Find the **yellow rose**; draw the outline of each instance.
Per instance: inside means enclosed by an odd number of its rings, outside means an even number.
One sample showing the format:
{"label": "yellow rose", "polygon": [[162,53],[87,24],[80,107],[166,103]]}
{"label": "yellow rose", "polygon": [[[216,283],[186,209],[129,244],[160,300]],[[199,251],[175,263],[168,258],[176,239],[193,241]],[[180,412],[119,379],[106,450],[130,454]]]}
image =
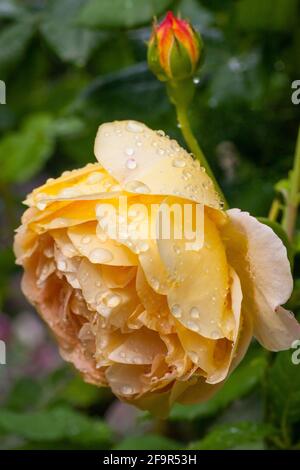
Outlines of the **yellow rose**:
{"label": "yellow rose", "polygon": [[[15,240],[16,261],[24,267],[23,290],[55,335],[64,359],[73,363],[87,381],[99,386],[108,386],[121,399],[157,413],[165,413],[173,402],[190,403],[208,399],[222,384],[228,375],[242,359],[253,336],[266,348],[275,351],[289,348],[294,340],[300,338],[300,326],[292,314],[281,307],[289,298],[292,288],[292,277],[285,246],[271,229],[246,213],[236,209],[222,211],[220,200],[204,170],[174,141],[136,121],[125,121],[100,125],[95,144],[95,152],[98,162],[48,181],[27,197],[26,204],[30,207],[25,212]],[[190,221],[199,206],[203,208],[202,230],[203,240],[175,237],[175,231]],[[151,230],[158,226],[162,208],[182,208],[183,220],[169,212],[171,231],[167,237],[157,233],[155,239]],[[120,208],[120,201],[126,201],[126,224]],[[193,209],[187,216],[184,210],[185,204]]]}

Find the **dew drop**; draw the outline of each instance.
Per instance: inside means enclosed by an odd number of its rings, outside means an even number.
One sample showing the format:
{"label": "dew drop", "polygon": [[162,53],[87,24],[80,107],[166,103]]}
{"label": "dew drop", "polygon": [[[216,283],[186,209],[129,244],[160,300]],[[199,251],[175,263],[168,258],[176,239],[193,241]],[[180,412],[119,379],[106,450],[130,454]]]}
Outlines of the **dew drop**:
{"label": "dew drop", "polygon": [[90,260],[94,263],[103,263],[111,261],[113,259],[113,255],[112,254],[109,250],[101,248],[97,248],[93,250],[92,250],[89,255]]}
{"label": "dew drop", "polygon": [[174,316],[176,318],[180,318],[182,314],[182,312],[181,308],[179,304],[174,304],[171,308],[171,312]]}
{"label": "dew drop", "polygon": [[216,330],[212,331],[211,335],[212,339],[219,339],[221,335],[221,334],[219,330]]}
{"label": "dew drop", "polygon": [[125,154],[128,156],[133,156],[135,152],[135,150],[131,147],[129,147],[125,149]]}
{"label": "dew drop", "polygon": [[90,174],[87,179],[87,184],[95,184],[101,182],[101,181],[103,178],[103,174],[96,172],[91,174]]}
{"label": "dew drop", "polygon": [[197,307],[192,307],[190,311],[190,314],[191,318],[196,319],[198,319],[200,315],[200,313]]}
{"label": "dew drop", "polygon": [[131,170],[135,169],[137,167],[137,163],[135,159],[133,158],[131,158],[126,161],[126,167]]}
{"label": "dew drop", "polygon": [[182,174],[184,179],[187,180],[190,178],[191,178],[192,175],[190,171],[186,169],[184,169]]}
{"label": "dew drop", "polygon": [[189,351],[189,353],[188,354],[193,363],[197,364],[199,360],[199,358],[198,354],[194,351]]}
{"label": "dew drop", "polygon": [[132,387],[128,385],[125,385],[121,387],[121,393],[125,395],[129,395],[133,393],[133,391]]}
{"label": "dew drop", "polygon": [[140,124],[134,121],[129,121],[127,124],[126,129],[131,132],[139,133],[143,132],[143,126]]}
{"label": "dew drop", "polygon": [[59,193],[59,197],[74,197],[78,195],[78,193],[76,189],[74,188],[65,188]]}
{"label": "dew drop", "polygon": [[118,306],[121,302],[121,296],[118,294],[108,294],[104,299],[105,304],[109,307],[112,308],[114,308]]}
{"label": "dew drop", "polygon": [[188,321],[187,324],[188,328],[194,331],[199,331],[199,327],[198,326],[195,322],[191,321]]}
{"label": "dew drop", "polygon": [[148,251],[149,247],[149,246],[148,242],[144,241],[142,241],[139,245],[139,250],[140,252],[144,252]]}
{"label": "dew drop", "polygon": [[91,241],[91,237],[87,235],[86,235],[82,237],[81,242],[84,244],[89,244]]}
{"label": "dew drop", "polygon": [[110,315],[112,309],[105,305],[101,304],[96,307],[96,310],[98,313],[106,318]]}
{"label": "dew drop", "polygon": [[150,192],[150,188],[142,182],[134,180],[135,181],[130,181],[125,184],[125,190],[132,192],[146,194]]}
{"label": "dew drop", "polygon": [[160,285],[159,281],[155,278],[152,278],[151,280],[151,284],[153,288],[155,291],[159,289]]}
{"label": "dew drop", "polygon": [[174,159],[172,163],[173,167],[180,168],[184,168],[186,164],[186,163],[183,159],[177,158],[175,159]]}

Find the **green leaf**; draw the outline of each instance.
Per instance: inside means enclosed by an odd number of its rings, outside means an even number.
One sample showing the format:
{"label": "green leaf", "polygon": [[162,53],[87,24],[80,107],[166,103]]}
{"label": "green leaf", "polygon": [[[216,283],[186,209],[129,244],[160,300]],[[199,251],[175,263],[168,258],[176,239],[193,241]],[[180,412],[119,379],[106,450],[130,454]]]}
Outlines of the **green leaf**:
{"label": "green leaf", "polygon": [[70,381],[62,392],[57,396],[60,398],[75,406],[84,407],[90,406],[98,401],[102,397],[101,389],[92,385],[83,382],[82,377],[77,376]]}
{"label": "green leaf", "polygon": [[6,294],[7,289],[10,278],[15,268],[15,257],[13,251],[11,247],[7,248],[1,248],[0,253],[0,308],[2,311],[4,301]]}
{"label": "green leaf", "polygon": [[264,353],[260,350],[259,354],[254,355],[251,353],[245,360],[231,375],[227,380],[221,390],[216,393],[211,399],[206,402],[193,405],[186,405],[176,404],[171,411],[170,418],[172,420],[191,420],[209,417],[214,415],[225,408],[236,399],[243,397],[251,391],[260,381],[266,366],[266,359]]}
{"label": "green leaf", "polygon": [[32,20],[30,17],[26,17],[24,21],[10,25],[3,28],[0,34],[0,73],[1,73],[21,58],[26,48],[29,41],[33,35],[35,28]]}
{"label": "green leaf", "polygon": [[293,423],[300,419],[300,392],[299,353],[300,345],[295,344],[296,348],[288,351],[277,353],[275,361],[269,371],[267,378],[267,388],[268,404],[272,419],[278,423],[286,422]]}
{"label": "green leaf", "polygon": [[17,381],[9,394],[8,399],[5,405],[11,410],[20,411],[29,408],[38,403],[41,393],[41,386],[37,381],[32,379],[28,377],[29,378],[23,378]]}
{"label": "green leaf", "polygon": [[89,0],[82,10],[79,16],[80,23],[86,26],[106,29],[107,28],[131,28],[150,23],[153,17],[161,15],[169,7],[173,0],[100,0]]}
{"label": "green leaf", "polygon": [[297,24],[297,18],[298,0],[240,0],[237,4],[237,21],[240,27],[245,30],[258,31],[260,30],[265,31],[287,31]]}
{"label": "green leaf", "polygon": [[261,441],[268,436],[270,436],[274,431],[272,427],[266,424],[249,422],[241,422],[237,424],[226,424],[216,427],[202,439],[189,445],[189,449],[194,450],[221,450],[241,448],[248,449],[250,444],[256,443],[261,447]]}
{"label": "green leaf", "polygon": [[26,9],[14,0],[1,0],[0,5],[0,18],[14,18],[18,17],[26,12]]}
{"label": "green leaf", "polygon": [[71,116],[67,117],[62,117],[55,120],[52,127],[54,132],[57,137],[69,137],[76,136],[81,133],[84,129],[85,127],[84,122],[80,119],[74,116]]}
{"label": "green leaf", "polygon": [[177,450],[183,447],[183,445],[173,440],[163,436],[154,434],[150,434],[142,436],[131,436],[126,438],[120,443],[114,447],[114,450]]}
{"label": "green leaf", "polygon": [[27,118],[23,127],[20,131],[14,132],[5,136],[0,143],[0,162],[1,166],[0,181],[4,183],[21,182],[28,180],[38,172],[52,153],[54,145],[54,137],[51,129],[52,117],[47,114],[35,114]]}
{"label": "green leaf", "polygon": [[258,217],[257,220],[266,225],[270,227],[281,240],[287,250],[287,255],[290,262],[291,266],[293,266],[294,260],[294,250],[292,245],[291,244],[285,231],[280,224],[267,218],[263,217]]}
{"label": "green leaf", "polygon": [[65,440],[72,443],[79,443],[82,445],[108,445],[112,438],[112,434],[108,426],[102,420],[96,419],[92,419],[67,407],[59,407],[50,410],[28,413],[18,413],[5,409],[0,411],[0,431],[15,435],[21,437],[30,441],[45,442]]}
{"label": "green leaf", "polygon": [[62,61],[71,62],[79,66],[85,65],[92,52],[99,43],[106,38],[106,34],[87,30],[82,27],[77,25],[75,20],[78,14],[79,10],[85,2],[84,0],[53,0],[47,4],[48,6],[44,13],[44,17],[40,26],[42,33],[49,44],[60,58]]}

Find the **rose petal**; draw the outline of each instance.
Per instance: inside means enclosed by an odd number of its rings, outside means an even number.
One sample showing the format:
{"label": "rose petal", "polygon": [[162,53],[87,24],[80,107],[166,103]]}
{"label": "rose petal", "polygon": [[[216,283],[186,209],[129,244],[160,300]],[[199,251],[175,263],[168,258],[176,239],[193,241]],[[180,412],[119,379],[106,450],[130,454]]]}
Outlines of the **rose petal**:
{"label": "rose petal", "polygon": [[227,262],[224,248],[218,230],[209,217],[205,215],[204,225],[205,235],[205,243],[201,249],[197,251],[186,250],[186,239],[173,240],[174,230],[170,239],[159,239],[157,242],[161,258],[170,276],[174,276],[174,281],[168,292],[168,302],[171,312],[183,326],[208,338],[215,339],[224,337],[226,333],[222,328],[222,323],[225,311],[225,304],[229,283]]}
{"label": "rose petal", "polygon": [[168,195],[177,195],[200,202],[212,207],[220,207],[220,201],[211,181],[199,164],[192,159],[190,155],[175,142],[150,129],[143,124],[133,121],[119,121],[103,124],[98,129],[94,148],[96,157],[101,164],[121,185],[126,192]]}
{"label": "rose petal", "polygon": [[91,223],[82,224],[68,228],[68,236],[80,254],[88,258],[91,263],[100,264],[104,264],[114,266],[133,266],[137,264],[137,258],[127,247],[118,245],[114,240],[106,239],[100,239],[96,232],[96,222],[89,222]]}
{"label": "rose petal", "polygon": [[228,211],[230,223],[223,228],[223,235],[227,248],[227,255],[230,262],[240,277],[243,288],[245,314],[253,317],[254,333],[258,340],[268,349],[276,351],[289,348],[294,340],[300,338],[300,326],[296,319],[288,314],[284,309],[278,309],[279,306],[287,301],[291,294],[293,283],[291,272],[286,250],[282,242],[269,227],[259,222],[247,213],[233,209]]}

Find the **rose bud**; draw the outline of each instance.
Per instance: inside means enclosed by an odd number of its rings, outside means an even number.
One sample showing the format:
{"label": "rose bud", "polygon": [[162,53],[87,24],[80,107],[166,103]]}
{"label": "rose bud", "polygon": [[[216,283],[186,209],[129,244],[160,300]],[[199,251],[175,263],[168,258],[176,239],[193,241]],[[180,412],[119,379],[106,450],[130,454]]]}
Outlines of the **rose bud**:
{"label": "rose bud", "polygon": [[[274,351],[289,349],[294,340],[300,339],[300,326],[294,316],[280,305],[287,303],[292,290],[293,280],[285,246],[271,228],[239,209],[222,210],[220,200],[210,179],[197,162],[173,140],[135,121],[124,121],[104,124],[99,128],[95,144],[96,163],[68,172],[36,189],[27,198],[26,203],[29,207],[25,212],[15,238],[16,262],[24,267],[22,288],[29,301],[33,304],[56,337],[62,356],[79,370],[86,381],[99,386],[107,386],[122,400],[161,415],[166,414],[173,402],[188,403],[205,401],[218,389],[243,358],[254,335],[265,348]],[[175,231],[187,223],[191,213],[185,211],[186,206],[194,212],[202,206],[204,242],[187,245],[191,240],[187,234],[175,238]],[[149,227],[157,228],[161,213],[176,204],[182,218],[170,217],[171,230],[167,236],[152,237]],[[127,204],[127,212],[122,216],[121,204]],[[121,230],[114,230],[120,222]]]}
{"label": "rose bud", "polygon": [[149,67],[159,80],[163,81],[174,80],[181,80],[193,77],[197,68],[198,68],[203,50],[203,43],[200,35],[196,32],[188,21],[180,19],[174,16],[172,12],[168,12],[165,19],[159,24],[154,24],[152,34],[148,46],[148,61]]}

